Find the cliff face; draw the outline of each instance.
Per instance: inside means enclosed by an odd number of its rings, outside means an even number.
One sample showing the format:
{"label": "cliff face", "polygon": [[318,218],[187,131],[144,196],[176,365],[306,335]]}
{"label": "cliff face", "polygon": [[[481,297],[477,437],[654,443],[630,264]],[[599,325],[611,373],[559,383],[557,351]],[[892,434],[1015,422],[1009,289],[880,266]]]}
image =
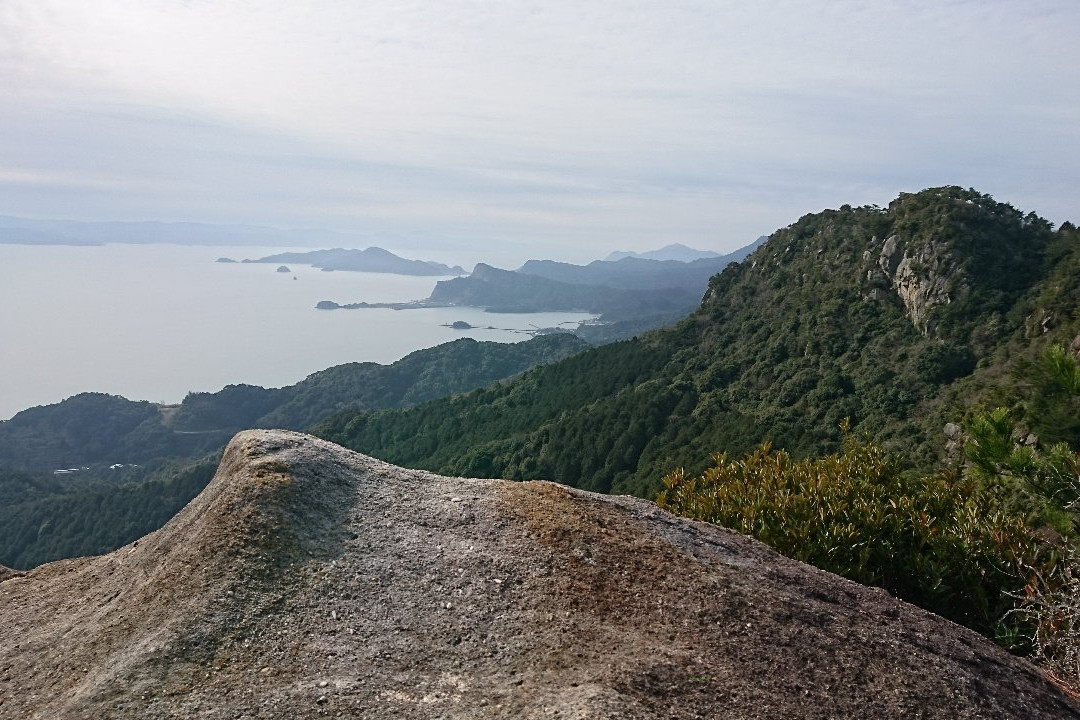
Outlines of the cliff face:
{"label": "cliff face", "polygon": [[[877,267],[895,292],[913,325],[924,335],[932,335],[937,323],[931,320],[934,308],[951,303],[954,294],[962,287],[962,279],[950,252],[944,244],[933,240],[915,248],[908,247],[898,235],[891,235],[883,242],[877,262]],[[869,270],[867,279],[872,279],[875,271]]]}
{"label": "cliff face", "polygon": [[1025,662],[1007,655],[978,636],[897,600],[777,555],[761,544],[722,529],[674,518],[645,501],[595,495],[551,484],[448,478],[396,468],[307,436],[281,431],[248,431],[234,438],[211,485],[164,528],[109,555],[54,563],[0,583],[0,718],[380,717],[427,718],[630,717],[634,718],[919,717],[963,718],[1080,717],[1080,711]]}

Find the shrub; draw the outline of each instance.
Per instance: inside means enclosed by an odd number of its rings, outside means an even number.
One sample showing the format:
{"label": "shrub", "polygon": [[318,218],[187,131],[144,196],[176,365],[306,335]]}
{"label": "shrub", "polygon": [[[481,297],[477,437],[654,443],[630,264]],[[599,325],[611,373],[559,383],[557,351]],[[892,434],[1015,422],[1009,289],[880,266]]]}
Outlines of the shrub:
{"label": "shrub", "polygon": [[1075,552],[1070,553],[1068,564],[1061,577],[1048,582],[1043,578],[1039,578],[1026,589],[1024,603],[1016,614],[1034,626],[1033,641],[1033,658],[1047,669],[1056,681],[1070,690],[1075,696],[1080,693],[1080,561]]}
{"label": "shrub", "polygon": [[738,461],[721,454],[714,456],[714,465],[695,477],[678,470],[667,476],[657,502],[663,508],[682,515],[722,525],[762,540],[783,554],[868,585],[879,586],[908,601],[989,635],[1015,638],[1024,619],[1007,613],[1019,602],[1013,594],[1022,592],[1034,571],[1052,577],[1059,560],[1056,551],[1029,529],[1022,517],[1003,510],[988,493],[979,492],[978,485],[954,472],[919,478],[902,472],[899,461],[880,447],[847,435],[841,453],[795,461],[784,451],[773,451],[767,443]]}

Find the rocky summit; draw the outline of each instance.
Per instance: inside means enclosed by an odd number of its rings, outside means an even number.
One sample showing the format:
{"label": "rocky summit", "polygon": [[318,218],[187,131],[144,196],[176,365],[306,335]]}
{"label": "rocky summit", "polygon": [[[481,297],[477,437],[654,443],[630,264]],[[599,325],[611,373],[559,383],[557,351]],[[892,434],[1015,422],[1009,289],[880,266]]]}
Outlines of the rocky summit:
{"label": "rocky summit", "polygon": [[1080,709],[1034,668],[969,631],[886,595],[780,556],[764,545],[729,531],[671,516],[644,500],[596,495],[549,483],[450,478],[397,468],[299,433],[249,430],[234,437],[211,484],[165,527],[108,555],[50,563],[25,574],[0,572],[0,718],[763,718],[1078,718]]}

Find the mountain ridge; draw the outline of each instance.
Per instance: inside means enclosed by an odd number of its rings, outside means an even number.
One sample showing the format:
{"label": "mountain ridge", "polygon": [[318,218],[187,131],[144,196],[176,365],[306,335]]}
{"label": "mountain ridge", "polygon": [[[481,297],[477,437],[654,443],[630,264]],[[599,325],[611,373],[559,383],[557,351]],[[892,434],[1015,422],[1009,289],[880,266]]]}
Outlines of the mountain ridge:
{"label": "mountain ridge", "polygon": [[429,298],[434,303],[483,307],[492,312],[528,312],[579,311],[597,313],[609,322],[627,319],[640,314],[683,312],[700,301],[702,288],[654,288],[634,289],[569,283],[541,276],[505,270],[478,262],[470,276],[438,281]]}
{"label": "mountain ridge", "polygon": [[[680,323],[528,373],[517,382],[396,414],[336,416],[319,429],[319,435],[399,464],[450,473],[549,479],[589,489],[649,496],[659,490],[659,478],[679,465],[697,470],[720,448],[738,456],[768,439],[800,456],[831,451],[840,443],[839,423],[844,419],[922,469],[937,467],[943,453],[942,426],[959,418],[965,408],[994,392],[1012,358],[1037,353],[1046,342],[1069,342],[1080,330],[1072,322],[1079,278],[1054,268],[1075,266],[1080,247],[1075,227],[1067,223],[1055,232],[1046,221],[971,190],[948,186],[900,196],[886,208],[848,206],[807,215],[777,232],[742,263],[732,264],[713,278],[698,309]],[[410,439],[422,414],[428,432],[452,423],[457,434],[429,453]]]}
{"label": "mountain ridge", "polygon": [[[55,404],[26,409],[0,424],[0,467],[38,471],[103,462],[143,462],[156,454],[191,455],[209,451],[242,428],[274,426],[300,430],[329,414],[352,405],[377,409],[411,405],[450,393],[465,391],[588,347],[585,342],[569,334],[542,335],[522,343],[500,343],[464,338],[414,352],[393,363],[347,363],[315,372],[297,383],[277,389],[244,384],[229,385],[216,392],[192,392],[177,406],[167,406],[94,392],[82,393]],[[125,438],[130,435],[133,443],[146,446],[136,453],[125,449]],[[199,440],[216,432],[209,445]]]}
{"label": "mountain ridge", "polygon": [[[212,474],[216,454],[235,431],[252,426],[306,428],[337,408],[406,406],[447,393],[467,390],[583,349],[587,344],[571,335],[544,335],[523,343],[503,344],[464,339],[413,353],[392,364],[352,363],[323,370],[288,388],[269,389],[235,384],[215,393],[190,393],[180,406],[165,407],[102,394],[83,393],[56,405],[27,410],[0,424],[0,562],[22,569],[63,557],[106,552],[160,526],[201,490]],[[79,468],[74,472],[54,473],[58,469]]]}
{"label": "mountain ridge", "polygon": [[614,251],[604,258],[605,261],[617,261],[627,258],[634,258],[660,260],[669,260],[681,262],[687,262],[704,258],[718,257],[723,253],[693,249],[681,243],[671,243],[659,249],[641,252],[629,251]]}
{"label": "mountain ridge", "polygon": [[707,286],[709,278],[720,272],[729,264],[745,256],[739,252],[731,255],[717,256],[686,262],[671,260],[652,260],[637,258],[626,258],[616,261],[597,260],[583,266],[547,260],[529,260],[516,272],[574,285],[596,285],[624,289],[675,289],[685,287],[703,288]]}

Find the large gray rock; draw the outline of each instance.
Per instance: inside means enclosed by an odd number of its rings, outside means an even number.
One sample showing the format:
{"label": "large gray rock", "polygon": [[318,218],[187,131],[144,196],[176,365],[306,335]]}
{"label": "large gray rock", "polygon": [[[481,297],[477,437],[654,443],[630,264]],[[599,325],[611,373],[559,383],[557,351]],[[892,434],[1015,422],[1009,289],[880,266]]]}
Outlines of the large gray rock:
{"label": "large gray rock", "polygon": [[299,433],[253,430],[235,436],[211,485],[164,528],[106,556],[57,562],[0,584],[0,718],[288,718],[326,716],[395,718],[1077,718],[1079,707],[1043,679],[1037,669],[964,629],[878,592],[782,557],[758,542],[716,527],[676,518],[642,500],[595,495],[552,484],[448,478],[397,468]]}

